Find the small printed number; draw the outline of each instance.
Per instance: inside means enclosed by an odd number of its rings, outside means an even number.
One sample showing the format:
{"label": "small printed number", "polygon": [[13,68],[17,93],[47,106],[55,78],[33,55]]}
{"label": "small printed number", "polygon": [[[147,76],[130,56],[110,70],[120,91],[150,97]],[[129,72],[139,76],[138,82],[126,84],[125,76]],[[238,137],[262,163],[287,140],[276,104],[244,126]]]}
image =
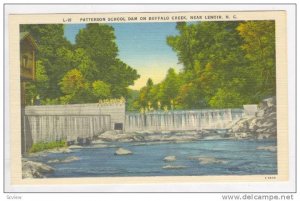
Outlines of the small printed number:
{"label": "small printed number", "polygon": [[276,179],[276,177],[274,176],[266,176],[265,179],[269,180]]}

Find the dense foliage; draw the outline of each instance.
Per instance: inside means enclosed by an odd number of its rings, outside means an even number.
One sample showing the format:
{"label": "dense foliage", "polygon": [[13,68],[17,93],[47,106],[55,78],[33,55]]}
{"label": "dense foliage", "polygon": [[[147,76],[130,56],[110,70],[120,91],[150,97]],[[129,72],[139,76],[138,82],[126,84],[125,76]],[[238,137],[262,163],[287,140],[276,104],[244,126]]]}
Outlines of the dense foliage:
{"label": "dense foliage", "polygon": [[128,86],[133,85],[135,80],[139,78],[137,71],[118,59],[118,47],[115,41],[114,29],[110,25],[100,24],[87,24],[86,28],[80,30],[76,37],[76,43],[73,45],[64,38],[64,25],[21,25],[21,31],[29,31],[37,41],[39,48],[37,54],[36,79],[33,83],[27,84],[26,93],[27,103],[39,96],[42,104],[62,104],[96,102],[101,99],[126,97],[127,110],[160,110],[183,109],[212,108],[227,108],[240,107],[244,104],[258,103],[261,99],[276,95],[275,30],[275,21],[242,21],[220,22],[209,21],[193,23],[178,22],[176,28],[180,34],[173,36],[168,36],[165,41],[176,53],[179,61],[184,67],[179,73],[172,68],[169,69],[164,80],[155,85],[150,77],[145,86],[138,91],[130,90]]}
{"label": "dense foliage", "polygon": [[115,41],[114,29],[111,26],[103,24],[87,24],[86,28],[80,30],[76,37],[76,42],[73,46],[64,36],[64,25],[60,24],[55,25],[51,24],[38,25],[21,25],[21,31],[26,31],[30,33],[36,41],[38,45],[36,68],[36,81],[26,84],[26,104],[32,104],[37,99],[42,104],[58,104],[81,103],[96,102],[100,99],[107,98],[112,98],[129,97],[129,91],[128,86],[134,84],[134,81],[139,78],[137,71],[118,59],[118,48]]}
{"label": "dense foliage", "polygon": [[242,22],[213,22],[187,23],[181,22],[177,24],[178,35],[167,37],[167,43],[177,54],[179,62],[184,66],[181,72],[177,73],[171,67],[162,83],[155,84],[149,79],[147,85],[140,90],[139,97],[135,100],[134,105],[135,109],[143,108],[143,110],[164,109],[220,108],[227,108],[240,107],[244,104],[257,103],[263,98],[275,95],[276,91],[275,46],[275,25],[274,21],[244,21]]}

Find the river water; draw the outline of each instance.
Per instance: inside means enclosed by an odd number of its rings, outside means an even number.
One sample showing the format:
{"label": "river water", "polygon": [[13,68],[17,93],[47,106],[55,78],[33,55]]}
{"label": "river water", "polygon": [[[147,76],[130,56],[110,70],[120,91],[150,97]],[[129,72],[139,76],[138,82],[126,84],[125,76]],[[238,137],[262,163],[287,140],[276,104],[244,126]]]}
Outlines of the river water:
{"label": "river water", "polygon": [[[46,155],[31,157],[30,160],[38,161],[46,163],[55,159],[62,159],[70,157],[75,157],[79,160],[63,163],[51,163],[49,165],[55,168],[55,172],[45,176],[54,178],[61,177],[99,177],[132,176],[175,176],[208,175],[246,175],[277,174],[277,155],[275,150],[262,150],[258,147],[276,146],[276,140],[206,140],[183,143],[166,143],[162,144],[148,143],[115,143],[107,144],[109,147],[101,148],[97,145],[88,146],[78,149],[72,149],[72,153],[50,153]],[[131,155],[114,155],[115,152],[118,147],[126,148],[134,153]],[[164,161],[165,156],[176,156],[176,160],[169,162]],[[208,159],[207,161],[200,161],[196,159],[200,157]]]}

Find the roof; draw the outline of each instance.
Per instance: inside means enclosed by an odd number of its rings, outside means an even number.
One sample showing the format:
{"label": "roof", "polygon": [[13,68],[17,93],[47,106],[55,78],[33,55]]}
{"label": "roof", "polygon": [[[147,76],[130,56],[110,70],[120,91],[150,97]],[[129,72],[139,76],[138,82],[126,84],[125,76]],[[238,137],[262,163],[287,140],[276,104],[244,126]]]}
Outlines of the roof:
{"label": "roof", "polygon": [[24,39],[28,38],[29,40],[36,49],[38,48],[38,46],[36,42],[32,36],[31,36],[29,32],[20,32],[20,41],[24,40]]}

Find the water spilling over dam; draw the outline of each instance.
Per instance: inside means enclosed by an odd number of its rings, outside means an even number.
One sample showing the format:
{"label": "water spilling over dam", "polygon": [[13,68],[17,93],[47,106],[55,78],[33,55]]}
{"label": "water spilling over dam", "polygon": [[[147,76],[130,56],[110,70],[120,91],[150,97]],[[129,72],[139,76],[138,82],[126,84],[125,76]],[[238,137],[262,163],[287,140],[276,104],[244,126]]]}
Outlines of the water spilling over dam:
{"label": "water spilling over dam", "polygon": [[244,109],[216,109],[169,111],[156,111],[144,113],[136,113],[125,112],[125,102],[110,104],[85,104],[65,105],[27,106],[25,109],[22,124],[22,153],[26,152],[34,143],[43,142],[48,142],[60,140],[65,140],[69,142],[73,141],[77,141],[81,139],[90,139],[97,135],[109,130],[119,130],[119,133],[126,132],[130,132],[147,130],[156,131],[182,131],[208,129],[227,129],[234,123],[243,117],[246,113]]}
{"label": "water spilling over dam", "polygon": [[25,122],[25,128],[30,131],[33,138],[34,143],[42,141],[55,141],[59,140],[64,139],[68,141],[75,141],[79,138],[89,138],[93,137],[96,133],[100,133],[110,129],[110,116],[106,115],[95,115],[91,116],[79,115],[27,115]]}
{"label": "water spilling over dam", "polygon": [[89,139],[105,131],[116,129],[116,125],[121,125],[121,130],[123,130],[123,124],[125,117],[125,103],[118,103],[102,105],[95,103],[92,104],[83,104],[61,105],[26,106],[22,122],[22,153],[26,152],[34,143],[43,142],[48,142],[61,140],[65,140],[69,142]]}
{"label": "water spilling over dam", "polygon": [[174,130],[190,130],[213,129],[225,129],[230,127],[233,123],[242,118],[244,111],[241,109],[221,109],[215,110],[209,109],[211,110],[194,110],[172,111],[167,112],[161,111],[150,112],[144,113],[127,113],[125,121],[125,130],[128,132],[135,131],[148,130],[159,131],[163,130],[167,131]]}

